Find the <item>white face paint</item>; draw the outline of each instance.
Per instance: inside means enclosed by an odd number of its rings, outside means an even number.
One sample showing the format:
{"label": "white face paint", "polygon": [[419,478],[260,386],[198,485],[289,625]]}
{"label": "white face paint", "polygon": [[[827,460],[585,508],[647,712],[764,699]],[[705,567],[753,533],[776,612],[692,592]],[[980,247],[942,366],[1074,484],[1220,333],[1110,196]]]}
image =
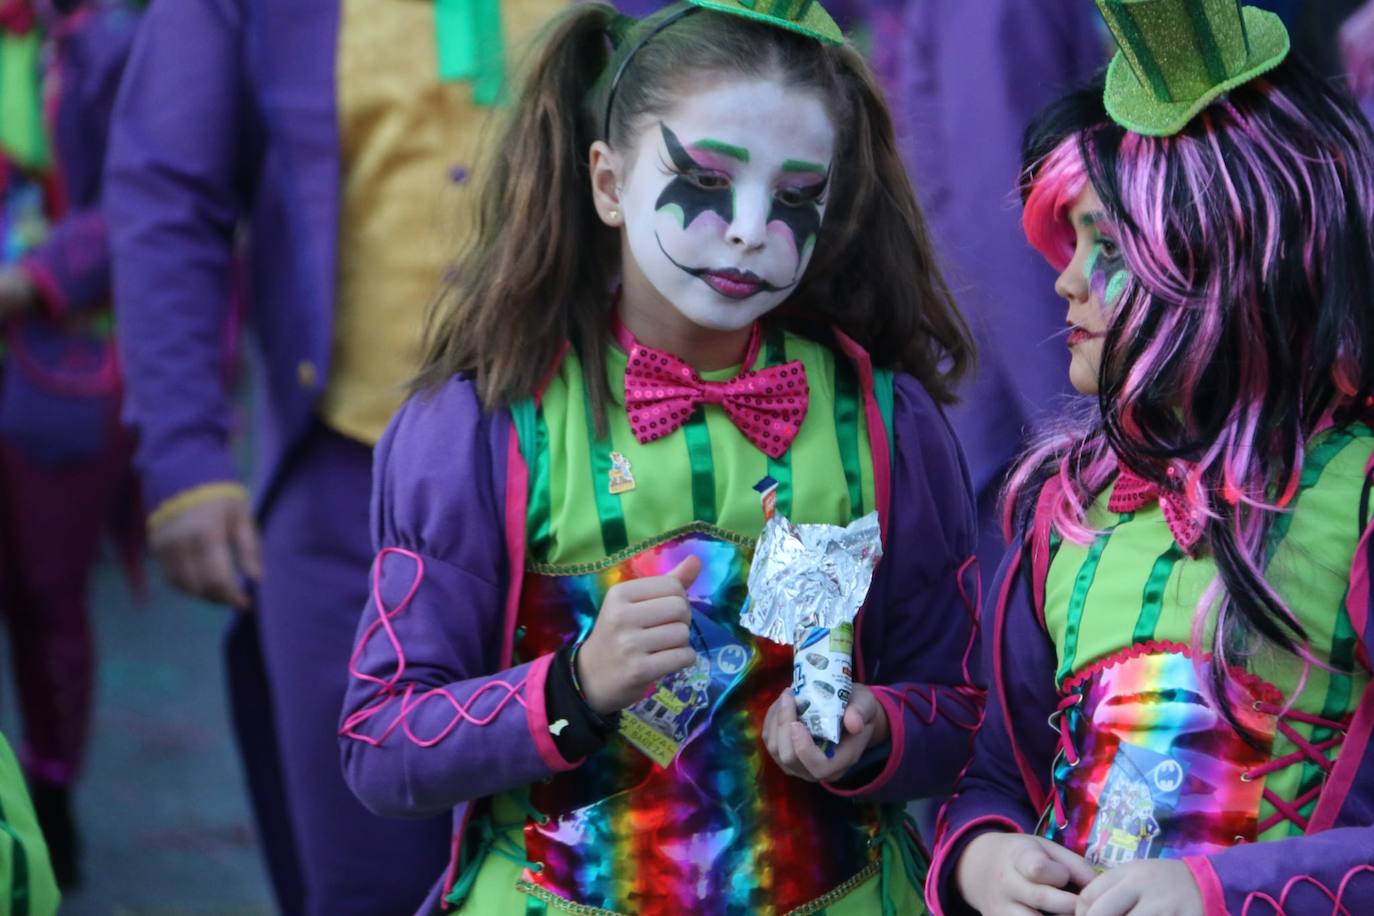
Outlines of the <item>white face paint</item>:
{"label": "white face paint", "polygon": [[625,262],[625,294],[640,298],[642,307],[674,309],[699,327],[725,331],[743,329],[785,301],[803,275],[817,241],[835,145],[835,127],[819,96],[772,81],[728,82],[685,96],[674,110],[650,124],[639,137],[633,166],[622,187],[621,202],[630,257]]}

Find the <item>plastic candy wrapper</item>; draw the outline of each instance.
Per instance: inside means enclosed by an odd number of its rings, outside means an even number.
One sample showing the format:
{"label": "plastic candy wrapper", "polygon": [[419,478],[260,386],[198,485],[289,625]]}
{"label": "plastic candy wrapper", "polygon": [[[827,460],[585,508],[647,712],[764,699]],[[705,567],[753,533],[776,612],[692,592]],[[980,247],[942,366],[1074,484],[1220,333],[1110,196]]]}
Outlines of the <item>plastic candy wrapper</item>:
{"label": "plastic candy wrapper", "polygon": [[877,514],[871,513],[846,527],[818,524],[795,525],[779,514],[769,519],[758,542],[748,581],[749,596],[741,613],[741,624],[753,634],[786,645],[794,648],[793,687],[799,717],[814,737],[838,744],[844,714],[852,689],[853,622],[866,597],[882,550]]}
{"label": "plastic candy wrapper", "polygon": [[726,628],[693,607],[689,641],[697,654],[696,664],[661,679],[648,695],[625,710],[621,715],[619,729],[624,738],[663,768],[671,765],[683,748],[705,728],[721,698],[738,683],[752,658],[752,650]]}

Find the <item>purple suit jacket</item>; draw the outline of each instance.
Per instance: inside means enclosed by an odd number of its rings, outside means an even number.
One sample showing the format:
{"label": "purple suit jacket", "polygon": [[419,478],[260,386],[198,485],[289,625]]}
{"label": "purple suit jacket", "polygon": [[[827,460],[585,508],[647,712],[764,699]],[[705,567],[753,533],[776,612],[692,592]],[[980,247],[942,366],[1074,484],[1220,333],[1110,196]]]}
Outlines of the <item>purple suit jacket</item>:
{"label": "purple suit jacket", "polygon": [[337,0],[178,0],[152,4],[137,38],[116,107],[109,152],[105,207],[111,227],[116,305],[127,377],[126,419],[141,433],[137,458],[150,508],[193,486],[238,478],[229,447],[231,416],[227,390],[223,329],[227,326],[236,231],[245,218],[251,233],[247,290],[260,358],[253,362],[260,378],[257,470],[269,488],[291,444],[306,431],[328,370],[335,283],[335,251],[341,182],[334,68],[339,11]]}
{"label": "purple suit jacket", "polygon": [[[376,450],[372,531],[379,554],[373,573],[373,593],[361,620],[341,732],[345,776],[366,806],[383,815],[425,815],[453,808],[461,832],[471,803],[580,765],[562,758],[548,734],[543,685],[552,655],[511,667],[514,612],[523,573],[526,477],[507,411],[482,411],[471,382],[455,379],[434,393],[409,400]],[[945,794],[967,760],[983,702],[969,665],[975,660],[977,571],[972,559],[976,528],[966,469],[951,431],[939,409],[913,378],[896,378],[890,508],[884,554],[858,628],[859,679],[874,686],[891,724],[892,749],[886,765],[871,783],[846,793],[893,802]]]}

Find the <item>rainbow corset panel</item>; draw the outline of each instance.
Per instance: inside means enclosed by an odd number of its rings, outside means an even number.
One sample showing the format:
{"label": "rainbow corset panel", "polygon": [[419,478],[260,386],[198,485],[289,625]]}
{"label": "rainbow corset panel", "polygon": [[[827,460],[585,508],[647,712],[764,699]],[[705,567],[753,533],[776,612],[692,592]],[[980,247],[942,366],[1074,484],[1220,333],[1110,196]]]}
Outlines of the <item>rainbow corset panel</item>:
{"label": "rainbow corset panel", "polygon": [[878,870],[878,809],[838,797],[817,785],[787,776],[772,762],[760,738],[767,707],[791,684],[792,649],[758,641],[739,626],[751,547],[697,529],[595,569],[564,574],[528,574],[522,595],[520,654],[526,658],[553,651],[590,630],[605,592],[618,581],[666,573],[691,553],[702,559],[703,571],[690,590],[698,665],[666,680],[623,714],[621,732],[578,768],[531,787],[529,801],[538,814],[524,828],[526,867],[518,885],[526,892],[559,903],[570,901],[587,912],[658,914],[782,914],[835,901]]}
{"label": "rainbow corset panel", "polygon": [[1249,675],[1239,681],[1245,693],[1232,698],[1237,717],[1251,734],[1254,745],[1244,741],[1209,702],[1204,687],[1207,671],[1180,647],[1154,644],[1125,650],[1090,667],[1065,683],[1057,721],[1062,740],[1053,775],[1053,802],[1045,834],[1103,869],[1139,859],[1180,858],[1255,840],[1265,778],[1248,774],[1269,760],[1276,718],[1259,710],[1260,701],[1273,702],[1278,690]]}

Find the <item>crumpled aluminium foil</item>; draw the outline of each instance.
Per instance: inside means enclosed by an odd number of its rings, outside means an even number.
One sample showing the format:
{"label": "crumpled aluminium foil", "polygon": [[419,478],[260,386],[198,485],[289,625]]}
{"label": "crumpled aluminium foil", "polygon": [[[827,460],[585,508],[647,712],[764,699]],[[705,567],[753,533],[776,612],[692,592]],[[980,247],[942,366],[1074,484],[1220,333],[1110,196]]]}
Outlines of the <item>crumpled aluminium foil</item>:
{"label": "crumpled aluminium foil", "polygon": [[756,549],[748,581],[749,598],[741,612],[741,624],[753,634],[794,648],[794,692],[800,718],[814,737],[839,743],[843,714],[851,693],[853,622],[866,597],[882,550],[877,513],[871,513],[846,527],[818,524],[797,525],[776,514],[765,525]]}

